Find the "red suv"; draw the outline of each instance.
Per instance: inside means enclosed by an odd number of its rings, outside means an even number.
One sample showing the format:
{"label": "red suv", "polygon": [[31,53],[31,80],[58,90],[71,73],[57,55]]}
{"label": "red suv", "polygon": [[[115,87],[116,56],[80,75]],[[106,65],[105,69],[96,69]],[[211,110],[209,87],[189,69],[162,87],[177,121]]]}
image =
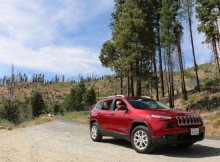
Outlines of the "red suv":
{"label": "red suv", "polygon": [[159,145],[175,144],[180,147],[184,147],[185,148],[190,146],[196,142],[204,139],[205,130],[202,119],[199,115],[189,112],[180,111],[171,109],[157,101],[154,100],[147,97],[133,97],[129,96],[125,97],[121,95],[107,97],[97,103],[95,107],[91,110],[90,115],[90,133],[92,141],[101,141],[103,136],[112,136],[110,137],[125,139],[131,142],[132,146],[137,152],[142,153],[149,153],[153,151],[153,149]]}

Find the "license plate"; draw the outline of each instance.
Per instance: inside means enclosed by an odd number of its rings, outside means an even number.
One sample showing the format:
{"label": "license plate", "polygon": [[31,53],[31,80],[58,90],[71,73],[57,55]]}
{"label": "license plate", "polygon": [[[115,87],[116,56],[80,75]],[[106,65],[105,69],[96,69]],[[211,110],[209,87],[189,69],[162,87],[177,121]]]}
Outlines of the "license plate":
{"label": "license plate", "polygon": [[191,135],[199,135],[199,128],[192,128],[190,129],[191,131]]}

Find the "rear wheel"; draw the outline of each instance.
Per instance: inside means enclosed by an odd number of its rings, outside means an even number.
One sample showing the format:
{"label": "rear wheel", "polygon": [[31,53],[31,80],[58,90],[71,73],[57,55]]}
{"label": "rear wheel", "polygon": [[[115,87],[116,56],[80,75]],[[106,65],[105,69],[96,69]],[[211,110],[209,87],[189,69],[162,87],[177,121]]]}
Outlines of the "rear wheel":
{"label": "rear wheel", "polygon": [[96,142],[98,142],[102,140],[102,135],[100,134],[97,122],[94,122],[91,126],[90,131],[90,135],[92,140]]}
{"label": "rear wheel", "polygon": [[132,131],[131,138],[131,142],[132,146],[136,152],[141,153],[148,153],[152,152],[154,148],[152,143],[152,139],[150,134],[148,128],[147,128],[144,126],[138,126]]}

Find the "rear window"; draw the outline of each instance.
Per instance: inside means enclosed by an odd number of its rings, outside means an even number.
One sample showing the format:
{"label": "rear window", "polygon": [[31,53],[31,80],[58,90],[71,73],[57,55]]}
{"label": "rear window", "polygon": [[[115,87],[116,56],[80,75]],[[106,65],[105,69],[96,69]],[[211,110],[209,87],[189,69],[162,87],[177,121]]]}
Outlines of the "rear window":
{"label": "rear window", "polygon": [[97,109],[101,110],[102,108],[102,103],[104,102],[99,102],[96,107],[96,109]]}
{"label": "rear window", "polygon": [[148,98],[127,98],[128,101],[134,108],[139,109],[170,109],[170,108],[155,100]]}

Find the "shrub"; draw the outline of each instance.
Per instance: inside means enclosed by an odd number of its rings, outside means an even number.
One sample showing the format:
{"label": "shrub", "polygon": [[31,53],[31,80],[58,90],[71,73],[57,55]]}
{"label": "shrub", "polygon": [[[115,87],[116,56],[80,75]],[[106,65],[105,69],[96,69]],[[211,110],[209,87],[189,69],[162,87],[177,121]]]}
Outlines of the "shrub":
{"label": "shrub", "polygon": [[212,93],[218,92],[219,90],[218,86],[219,84],[219,79],[215,78],[208,78],[210,79],[206,79],[203,86],[202,87],[203,92],[204,91],[208,91]]}
{"label": "shrub", "polygon": [[19,109],[18,102],[14,101],[7,100],[3,101],[3,105],[0,109],[0,117],[9,121],[10,122],[15,123],[13,124],[18,124],[19,122]]}
{"label": "shrub", "polygon": [[43,99],[42,94],[38,91],[33,91],[30,98],[30,104],[32,108],[34,118],[35,117],[37,117],[47,112],[46,106]]}
{"label": "shrub", "polygon": [[60,104],[58,103],[54,103],[52,106],[52,110],[55,115],[58,114],[62,114],[64,112]]}

